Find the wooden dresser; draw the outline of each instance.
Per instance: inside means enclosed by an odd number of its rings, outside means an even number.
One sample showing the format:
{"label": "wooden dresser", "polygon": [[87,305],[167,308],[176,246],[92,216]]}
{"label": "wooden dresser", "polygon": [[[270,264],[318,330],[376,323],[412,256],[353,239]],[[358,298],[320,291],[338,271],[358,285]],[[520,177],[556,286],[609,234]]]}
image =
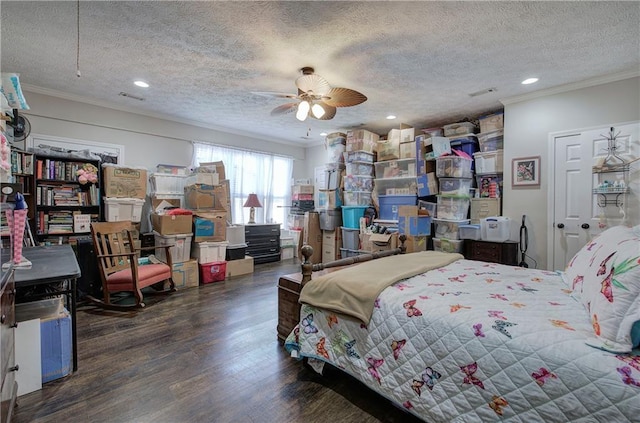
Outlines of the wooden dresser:
{"label": "wooden dresser", "polygon": [[466,259],[483,261],[503,264],[508,265],[518,265],[518,243],[513,241],[499,242],[495,242],[475,240],[465,240],[463,254]]}
{"label": "wooden dresser", "polygon": [[15,380],[15,372],[19,369],[15,362],[15,329],[17,325],[15,317],[15,284],[14,280],[13,269],[2,271],[2,277],[0,289],[0,373],[1,380],[0,397],[0,423],[10,422],[17,395],[17,384]]}
{"label": "wooden dresser", "polygon": [[248,224],[244,226],[245,228],[245,242],[247,245],[246,254],[254,258],[254,264],[256,264],[280,261],[280,224]]}

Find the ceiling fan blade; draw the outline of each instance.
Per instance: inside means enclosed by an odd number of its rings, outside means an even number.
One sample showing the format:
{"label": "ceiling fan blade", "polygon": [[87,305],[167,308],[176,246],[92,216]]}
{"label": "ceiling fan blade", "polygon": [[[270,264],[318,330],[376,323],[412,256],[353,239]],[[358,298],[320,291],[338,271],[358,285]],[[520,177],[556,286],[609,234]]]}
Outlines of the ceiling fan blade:
{"label": "ceiling fan blade", "polygon": [[271,116],[281,115],[289,113],[296,111],[297,107],[299,103],[295,102],[293,103],[289,103],[281,105],[275,108],[270,112]]}
{"label": "ceiling fan blade", "polygon": [[304,75],[296,79],[296,85],[299,91],[306,93],[312,91],[314,95],[319,95],[323,96],[330,92],[331,88],[327,80],[320,76],[315,74],[311,74],[309,75]]}
{"label": "ceiling fan blade", "polygon": [[324,110],[325,112],[320,118],[316,118],[313,113],[310,113],[310,116],[318,120],[330,120],[334,118],[337,110],[336,107],[331,106],[321,101],[319,101],[315,104],[320,104]]}
{"label": "ceiling fan blade", "polygon": [[367,97],[357,91],[346,88],[334,87],[328,93],[325,97],[322,98],[323,102],[331,106],[338,107],[348,107],[357,105],[362,103],[366,101]]}
{"label": "ceiling fan blade", "polygon": [[296,99],[298,95],[288,93],[268,92],[252,92],[252,94],[253,94],[265,97],[276,98],[285,98]]}

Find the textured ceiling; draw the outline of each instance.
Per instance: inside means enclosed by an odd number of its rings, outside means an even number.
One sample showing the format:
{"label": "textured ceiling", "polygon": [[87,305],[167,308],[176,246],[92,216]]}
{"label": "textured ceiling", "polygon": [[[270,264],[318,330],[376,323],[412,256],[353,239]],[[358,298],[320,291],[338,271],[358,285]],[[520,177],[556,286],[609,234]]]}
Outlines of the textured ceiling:
{"label": "textured ceiling", "polygon": [[[190,121],[221,130],[302,145],[317,144],[322,138],[319,133],[363,127],[382,134],[401,122],[422,128],[451,122],[501,108],[500,99],[612,74],[637,72],[640,68],[640,2],[627,2],[345,2],[311,1],[271,2],[80,1],[80,79],[76,75],[76,1],[2,2],[1,7],[1,71],[19,73],[26,88],[139,112]],[[311,66],[334,87],[347,87],[364,93],[369,100],[358,106],[338,109],[334,120],[298,122],[293,114],[271,116],[269,111],[287,100],[254,95],[257,90],[296,94],[295,80],[302,66]],[[537,84],[524,86],[519,83],[530,75],[541,78]],[[147,90],[131,85],[136,77],[150,82]],[[144,101],[119,96],[120,91],[143,97]],[[498,91],[474,97],[468,95],[488,88]],[[396,122],[384,119],[390,112],[398,116]]]}

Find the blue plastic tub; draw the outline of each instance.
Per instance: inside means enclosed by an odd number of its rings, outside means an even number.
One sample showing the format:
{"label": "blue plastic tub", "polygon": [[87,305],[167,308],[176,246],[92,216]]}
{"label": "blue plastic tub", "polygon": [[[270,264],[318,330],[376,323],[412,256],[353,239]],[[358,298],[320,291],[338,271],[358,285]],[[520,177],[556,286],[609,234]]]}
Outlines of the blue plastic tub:
{"label": "blue plastic tub", "polygon": [[353,229],[360,229],[359,222],[361,217],[364,217],[365,210],[369,207],[367,206],[342,206],[342,219],[343,221],[342,226],[346,228]]}

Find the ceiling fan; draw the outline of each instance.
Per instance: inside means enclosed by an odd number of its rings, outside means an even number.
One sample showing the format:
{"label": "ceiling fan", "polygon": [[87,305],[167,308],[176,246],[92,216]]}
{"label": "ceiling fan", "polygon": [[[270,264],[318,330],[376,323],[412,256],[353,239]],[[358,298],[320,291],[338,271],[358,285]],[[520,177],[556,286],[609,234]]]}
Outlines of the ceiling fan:
{"label": "ceiling fan", "polygon": [[275,108],[271,112],[271,116],[280,115],[295,111],[297,120],[303,121],[310,117],[320,120],[330,120],[335,116],[337,107],[351,107],[362,103],[367,100],[367,97],[357,91],[346,88],[336,87],[331,87],[326,79],[314,73],[314,68],[310,67],[304,67],[300,69],[302,75],[296,79],[295,83],[298,90],[298,94],[287,94],[267,92],[255,92],[255,94],[271,97],[295,99],[297,101],[281,105]]}

